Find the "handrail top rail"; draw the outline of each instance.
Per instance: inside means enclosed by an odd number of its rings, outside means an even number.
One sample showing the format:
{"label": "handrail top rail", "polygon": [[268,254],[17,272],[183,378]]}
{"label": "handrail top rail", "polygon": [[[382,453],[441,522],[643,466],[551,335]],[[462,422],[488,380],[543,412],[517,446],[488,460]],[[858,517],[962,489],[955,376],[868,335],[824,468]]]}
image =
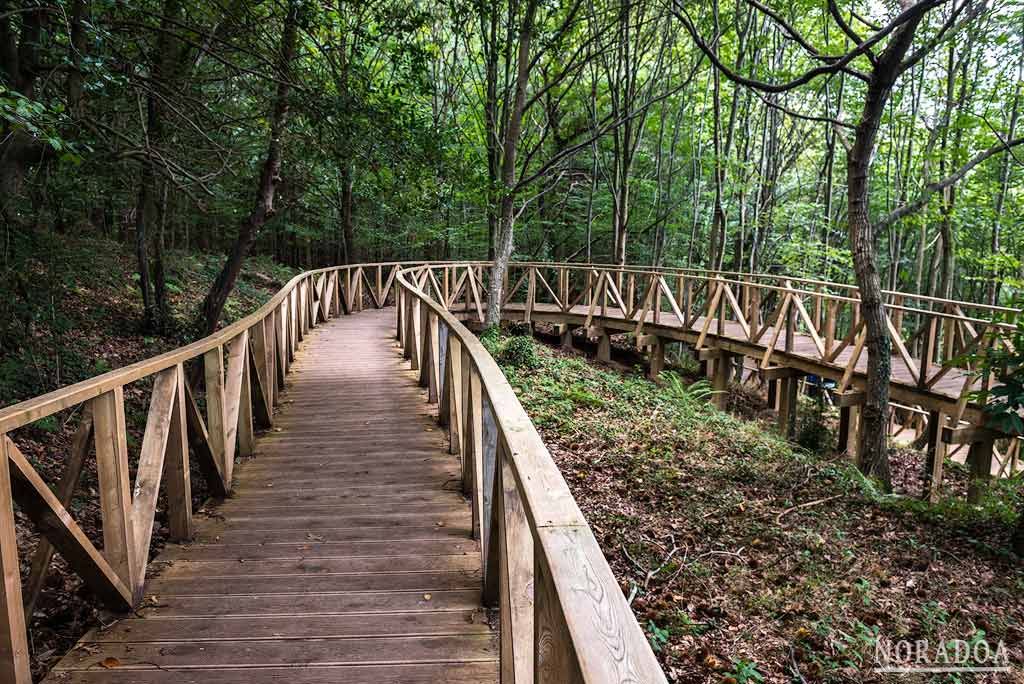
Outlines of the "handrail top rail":
{"label": "handrail top rail", "polygon": [[[704,279],[725,276],[759,278],[811,285],[826,286],[847,290],[858,290],[857,285],[772,273],[733,271],[695,268],[691,267],[646,267],[603,263],[573,262],[516,261],[510,262],[510,266],[535,266],[584,269],[589,268],[620,271],[628,273],[657,274],[688,274]],[[1021,313],[1020,309],[963,300],[955,300],[895,290],[883,289],[881,294],[941,304],[949,304],[984,310],[995,313],[1015,315]],[[922,311],[916,308],[887,304],[887,308],[901,308],[907,311]],[[799,290],[807,294],[824,296],[828,293]],[[967,319],[993,323],[984,319],[971,319],[965,316],[953,316],[959,319]],[[726,278],[727,282],[750,284],[739,280]],[[844,301],[861,301],[856,297],[847,297]],[[828,294],[835,299],[843,295]],[[939,315],[941,312],[928,311],[928,313]]]}

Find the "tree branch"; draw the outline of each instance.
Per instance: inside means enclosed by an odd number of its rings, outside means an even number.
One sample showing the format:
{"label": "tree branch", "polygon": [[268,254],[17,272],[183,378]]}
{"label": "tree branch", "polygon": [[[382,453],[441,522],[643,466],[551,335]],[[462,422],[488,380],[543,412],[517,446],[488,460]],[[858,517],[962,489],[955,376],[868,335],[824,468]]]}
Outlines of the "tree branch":
{"label": "tree branch", "polygon": [[971,170],[987,159],[1003,151],[1009,151],[1013,148],[1024,143],[1024,136],[1007,141],[1001,141],[997,144],[978,153],[957,170],[948,176],[938,181],[926,185],[918,196],[912,201],[890,212],[876,223],[876,228],[883,228],[918,211],[928,204],[934,194],[954,184],[965,177]]}

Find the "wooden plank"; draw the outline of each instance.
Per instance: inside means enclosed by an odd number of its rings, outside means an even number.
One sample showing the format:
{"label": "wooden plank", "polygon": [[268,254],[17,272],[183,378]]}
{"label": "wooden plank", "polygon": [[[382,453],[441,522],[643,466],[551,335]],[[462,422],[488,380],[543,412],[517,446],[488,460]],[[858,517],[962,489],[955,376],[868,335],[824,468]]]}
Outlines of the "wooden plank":
{"label": "wooden plank", "polygon": [[382,591],[409,591],[430,592],[434,590],[446,590],[480,588],[481,580],[479,569],[469,572],[429,572],[349,574],[344,576],[344,583],[340,585],[338,575],[282,575],[262,577],[244,577],[216,578],[194,577],[178,579],[156,578],[147,585],[147,593],[163,596],[199,596],[216,595],[229,596],[261,594],[268,595],[315,593]]}
{"label": "wooden plank", "polygon": [[330,558],[238,561],[234,560],[193,561],[186,559],[173,561],[163,568],[159,578],[167,580],[199,577],[210,579],[221,579],[233,577],[246,577],[251,578],[272,576],[295,577],[314,575],[331,575],[337,577],[336,588],[344,585],[344,575],[429,572],[471,572],[479,570],[480,560],[476,554],[460,553],[458,554],[422,556],[404,555]]}
{"label": "wooden plank", "polygon": [[[471,634],[396,638],[392,639],[359,638],[308,639],[296,644],[294,640],[268,639],[256,642],[231,640],[195,643],[187,641],[106,645],[104,653],[122,663],[118,669],[156,669],[150,663],[159,662],[164,669],[250,667],[310,665],[357,665],[361,663],[430,663],[457,659],[463,662],[496,661],[497,649],[492,635]],[[92,649],[85,643],[71,652],[56,672],[96,668],[98,661]],[[296,651],[302,654],[296,661]]]}
{"label": "wooden plank", "polygon": [[[259,672],[260,681],[293,684],[416,684],[478,684],[498,681],[497,665],[495,661],[476,662],[424,663],[391,663],[384,665],[319,665],[315,667],[260,667]],[[99,668],[91,670],[62,671],[54,677],[62,684],[238,684],[242,682],[253,682],[254,672],[251,667],[227,668],[188,670],[127,669],[123,670]]]}
{"label": "wooden plank", "polygon": [[[531,684],[534,680],[534,615],[533,574],[534,568],[533,541],[523,504],[515,484],[515,478],[505,457],[500,459],[501,469],[496,477],[502,489],[498,528],[499,534],[500,633],[502,681],[520,684]],[[503,444],[501,450],[508,450]]]}
{"label": "wooden plank", "polygon": [[6,435],[0,435],[0,583],[0,662],[0,680],[14,684],[32,684],[26,622],[21,591],[21,576],[18,555],[18,544],[13,506],[12,485],[8,450],[11,443]]}
{"label": "wooden plank", "polygon": [[477,607],[473,610],[449,611],[423,611],[377,615],[370,619],[364,614],[343,616],[335,615],[268,616],[255,619],[251,617],[183,618],[172,620],[139,619],[121,620],[110,629],[96,632],[86,639],[90,643],[133,643],[179,641],[184,633],[194,642],[208,641],[319,638],[333,639],[346,638],[392,638],[400,636],[413,636],[476,634],[492,635],[485,611]]}
{"label": "wooden plank", "polygon": [[[469,554],[479,557],[478,545],[468,538],[447,537],[432,539],[407,539],[398,544],[391,540],[376,540],[327,543],[308,540],[274,544],[212,544],[167,545],[160,557],[162,561],[188,560],[193,562],[229,560],[239,563],[255,560],[306,560],[314,558],[347,558],[352,557],[381,558],[408,554],[422,556]],[[473,606],[477,605],[479,597],[474,597]]]}

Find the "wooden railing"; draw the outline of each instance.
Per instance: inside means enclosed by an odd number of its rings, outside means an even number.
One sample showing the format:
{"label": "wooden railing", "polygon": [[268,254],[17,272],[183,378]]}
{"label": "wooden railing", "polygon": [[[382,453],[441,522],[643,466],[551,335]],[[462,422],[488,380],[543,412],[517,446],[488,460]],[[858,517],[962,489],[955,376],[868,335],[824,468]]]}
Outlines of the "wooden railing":
{"label": "wooden railing", "polygon": [[[451,450],[462,455],[464,489],[471,496],[475,530],[482,541],[486,598],[501,607],[502,681],[601,682],[659,682],[665,679],[591,532],[539,436],[493,360],[452,313],[484,321],[488,262],[432,263],[413,262],[344,266],[310,271],[294,278],[255,313],[193,344],[0,410],[0,682],[29,682],[26,624],[55,549],[99,597],[115,610],[129,609],[139,601],[146,576],[158,494],[164,487],[171,539],[188,539],[192,531],[190,448],[213,495],[230,493],[235,456],[252,452],[254,428],[271,426],[275,406],[296,349],[311,327],[333,316],[396,301],[398,338],[451,434]],[[865,343],[859,300],[851,286],[775,276],[590,265],[519,263],[511,265],[504,298],[517,317],[529,322],[544,309],[577,317],[589,328],[595,317],[618,318],[641,342],[646,328],[685,330],[701,348],[711,335],[720,343],[761,350],[761,368],[800,356],[841,373],[841,389],[849,385]],[[972,370],[956,361],[966,352],[1006,345],[1014,310],[889,292],[888,320],[906,386],[917,396],[930,397],[953,370]],[[77,410],[80,422],[62,479],[52,490],[17,446],[18,429],[60,412]],[[68,512],[91,446],[95,447],[102,526],[101,552]],[[151,393],[134,482],[129,467],[124,389],[137,383]],[[24,590],[20,578],[13,505],[15,501],[42,534]],[[969,391],[990,381],[966,372],[947,426],[978,414],[979,406],[968,406]],[[799,351],[792,347],[801,336],[810,346]]]}
{"label": "wooden railing", "polygon": [[[117,611],[129,610],[140,601],[148,564],[158,496],[163,484],[171,540],[186,540],[192,536],[192,502],[189,452],[190,446],[212,496],[224,496],[231,491],[234,458],[252,454],[255,427],[270,428],[278,396],[298,345],[312,327],[331,316],[363,309],[364,303],[384,307],[400,264],[394,263],[327,268],[297,275],[255,313],[193,344],[0,410],[0,625],[0,682],[30,683],[26,614],[31,615],[55,549],[106,605]],[[16,430],[39,420],[76,407],[80,418],[65,472],[56,489],[51,489],[16,444]],[[102,551],[95,546],[68,510],[91,445],[95,448],[102,527]],[[134,483],[130,477],[124,389],[136,382],[150,389],[148,415],[138,454]],[[24,590],[21,584],[13,505],[15,501],[41,534]]]}
{"label": "wooden railing", "polygon": [[[847,389],[864,354],[866,333],[855,286],[765,274],[714,273],[681,269],[648,269],[589,264],[513,263],[509,267],[503,295],[505,304],[517,306],[516,316],[529,323],[544,304],[564,314],[585,310],[584,326],[589,327],[595,317],[613,316],[629,321],[637,338],[650,326],[665,325],[697,334],[696,347],[703,347],[709,337],[726,338],[761,349],[760,367],[765,369],[777,361],[776,354],[798,355],[804,360],[841,371],[839,390]],[[893,380],[922,394],[931,392],[956,369],[968,371],[957,390],[958,419],[968,410],[968,395],[990,380],[977,376],[964,356],[1009,344],[1014,319],[1020,312],[1014,309],[887,291],[886,315],[896,366]],[[450,308],[465,300],[465,308],[483,322],[488,272],[484,264],[434,264],[426,276]]]}
{"label": "wooden railing", "polygon": [[474,534],[481,541],[485,602],[500,609],[501,682],[568,684],[576,682],[654,684],[667,681],[593,535],[550,454],[498,366],[473,334],[448,311],[453,295],[467,290],[469,302],[480,308],[479,266],[441,265],[440,279],[432,266],[404,268],[397,277],[397,336],[431,403],[438,404],[438,418],[449,430],[451,452],[461,454],[463,491],[471,498]]}

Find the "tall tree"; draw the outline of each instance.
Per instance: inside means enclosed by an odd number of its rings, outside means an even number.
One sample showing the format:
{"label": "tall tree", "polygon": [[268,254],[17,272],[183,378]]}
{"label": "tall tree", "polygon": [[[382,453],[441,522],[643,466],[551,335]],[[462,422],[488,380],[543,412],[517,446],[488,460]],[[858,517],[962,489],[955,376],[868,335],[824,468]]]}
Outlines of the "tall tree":
{"label": "tall tree", "polygon": [[[747,2],[775,22],[793,45],[816,64],[786,82],[771,82],[744,76],[725,64],[715,49],[704,40],[681,0],[675,0],[674,11],[700,49],[707,55],[717,70],[738,85],[769,93],[791,92],[816,80],[844,74],[864,83],[857,124],[851,125],[838,118],[831,120],[836,129],[852,129],[852,140],[841,134],[847,155],[847,213],[848,237],[860,299],[860,311],[865,327],[868,361],[865,404],[863,408],[860,451],[862,469],[890,485],[890,469],[887,448],[892,347],[883,298],[876,246],[878,224],[872,221],[870,209],[870,171],[880,125],[892,90],[900,77],[944,42],[975,20],[982,8],[968,0],[901,0],[898,12],[879,27],[865,20],[857,20],[874,31],[864,38],[846,19],[834,0],[829,0],[829,12],[837,27],[855,46],[838,56],[816,48],[797,28],[777,12],[753,0]],[[932,12],[946,6],[947,12],[935,25],[939,27],[914,43],[919,29]],[[901,217],[925,205],[926,197],[902,207]],[[943,188],[956,183],[951,174],[941,182]],[[1000,143],[994,154],[1011,143]]]}
{"label": "tall tree", "polygon": [[274,199],[279,182],[284,148],[283,141],[290,104],[289,99],[292,86],[292,67],[296,56],[298,40],[299,0],[288,0],[281,37],[276,68],[277,85],[269,115],[269,137],[266,155],[260,172],[254,206],[239,228],[237,236],[222,268],[201,305],[201,325],[207,334],[216,330],[223,309],[239,275],[244,260],[266,222],[275,214]]}

